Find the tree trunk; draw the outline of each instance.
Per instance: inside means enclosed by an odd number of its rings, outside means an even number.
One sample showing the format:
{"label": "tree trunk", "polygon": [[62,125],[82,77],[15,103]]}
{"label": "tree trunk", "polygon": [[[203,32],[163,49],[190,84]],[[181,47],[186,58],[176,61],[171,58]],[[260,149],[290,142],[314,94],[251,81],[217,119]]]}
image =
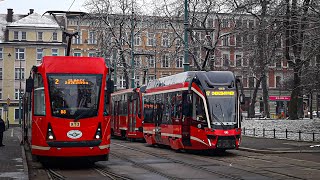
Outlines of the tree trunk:
{"label": "tree trunk", "polygon": [[255,106],[257,95],[258,89],[260,85],[261,79],[260,77],[256,82],[255,88],[253,94],[252,98],[251,99],[251,103],[249,107],[249,117],[251,118],[255,117]]}

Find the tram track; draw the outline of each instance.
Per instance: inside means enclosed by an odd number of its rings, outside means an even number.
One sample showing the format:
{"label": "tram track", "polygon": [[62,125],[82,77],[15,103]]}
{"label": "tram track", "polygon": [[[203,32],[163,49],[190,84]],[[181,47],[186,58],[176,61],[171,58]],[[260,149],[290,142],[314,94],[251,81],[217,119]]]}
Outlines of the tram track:
{"label": "tram track", "polygon": [[[307,180],[306,178],[302,178],[288,174],[282,173],[275,171],[274,171],[267,169],[265,169],[269,167],[264,167],[263,171],[265,171],[271,173],[276,174],[287,177],[288,178],[292,178],[296,179]],[[242,155],[240,156],[251,160],[257,160],[262,161],[268,163],[274,163],[274,160],[269,160],[261,158],[250,156]],[[210,157],[208,158],[213,160],[224,163],[235,163],[229,161],[218,159]],[[243,171],[247,171],[247,172],[259,174],[255,171],[251,171],[246,169],[233,166],[233,168],[239,169]],[[245,166],[247,167],[256,169],[258,167],[248,164],[241,164],[241,166]],[[318,170],[319,172],[319,169],[310,167],[308,166],[304,166],[298,165],[301,168],[306,168],[314,170]],[[291,167],[298,166],[296,165],[298,164],[288,163],[287,165],[288,167],[293,166]],[[281,163],[280,161],[279,163]],[[271,166],[270,168],[272,168]]]}
{"label": "tram track", "polygon": [[49,179],[52,180],[65,180],[66,178],[66,177],[56,171],[52,169],[46,169],[47,174]]}
{"label": "tram track", "polygon": [[111,179],[112,180],[133,180],[129,178],[124,176],[119,175],[104,169],[105,168],[98,167],[94,167],[93,169],[102,175]]}
{"label": "tram track", "polygon": [[[139,152],[143,153],[159,158],[167,160],[174,163],[180,164],[185,166],[190,167],[194,169],[200,170],[216,175],[218,175],[225,178],[236,180],[242,180],[243,178],[219,172],[220,171],[211,170],[205,167],[200,166],[189,163],[179,160],[168,157],[154,153],[150,152],[140,149],[135,148],[120,144],[114,143],[112,144],[118,146],[128,149]],[[120,153],[118,151],[117,154],[111,153],[113,155],[122,159],[128,159],[128,160],[136,165],[143,166],[142,168],[145,168],[146,165],[142,164],[141,165],[136,162],[124,157],[126,155],[121,156],[117,155]],[[165,177],[169,175],[162,173],[161,172],[160,176],[161,175]],[[166,178],[172,179],[176,179],[178,178],[174,177],[169,178],[170,176]],[[147,168],[149,167],[148,165]]]}

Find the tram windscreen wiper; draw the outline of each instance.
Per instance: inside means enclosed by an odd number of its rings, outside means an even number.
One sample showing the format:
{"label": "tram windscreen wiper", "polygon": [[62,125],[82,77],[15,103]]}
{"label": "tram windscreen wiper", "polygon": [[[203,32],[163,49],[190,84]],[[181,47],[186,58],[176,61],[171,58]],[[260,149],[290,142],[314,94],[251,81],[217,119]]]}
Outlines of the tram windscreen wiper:
{"label": "tram windscreen wiper", "polygon": [[[225,125],[223,123],[213,112],[213,107],[211,107],[211,113],[214,118],[220,123],[223,129],[226,129]],[[221,114],[222,112],[221,106],[220,105]],[[217,103],[216,106],[217,108]]]}
{"label": "tram windscreen wiper", "polygon": [[88,117],[91,117],[97,115],[97,111],[96,104],[92,106],[88,109],[84,109],[80,110],[77,111],[81,111],[77,113],[76,111],[76,114],[80,114],[75,117],[75,122],[79,120],[80,119]]}

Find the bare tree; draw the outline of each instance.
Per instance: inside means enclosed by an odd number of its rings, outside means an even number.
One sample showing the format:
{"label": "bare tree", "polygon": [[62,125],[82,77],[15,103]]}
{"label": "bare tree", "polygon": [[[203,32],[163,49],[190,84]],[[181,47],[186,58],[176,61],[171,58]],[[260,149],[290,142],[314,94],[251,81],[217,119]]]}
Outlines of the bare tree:
{"label": "bare tree", "polygon": [[249,109],[249,116],[252,117],[254,116],[254,109],[257,96],[257,92],[261,83],[263,94],[264,112],[267,117],[270,117],[269,106],[269,94],[268,87],[267,78],[269,71],[269,66],[277,62],[281,61],[281,57],[278,56],[279,52],[282,52],[281,47],[281,40],[282,36],[281,29],[281,21],[279,21],[277,17],[279,14],[279,9],[281,6],[277,0],[233,0],[228,2],[232,5],[235,13],[240,14],[236,16],[240,16],[241,15],[246,17],[251,15],[251,20],[253,25],[253,19],[257,20],[255,28],[251,28],[249,23],[249,27],[247,27],[247,23],[243,25],[247,28],[236,27],[235,31],[239,34],[248,34],[248,36],[243,36],[245,57],[249,60],[249,66],[252,72],[249,74],[254,74],[257,79],[255,84],[254,90]]}

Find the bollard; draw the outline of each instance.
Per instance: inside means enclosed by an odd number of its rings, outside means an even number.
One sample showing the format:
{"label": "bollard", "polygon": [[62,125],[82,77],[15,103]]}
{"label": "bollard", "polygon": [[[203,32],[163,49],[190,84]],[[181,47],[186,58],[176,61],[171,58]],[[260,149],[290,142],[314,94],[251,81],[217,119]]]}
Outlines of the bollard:
{"label": "bollard", "polygon": [[275,131],[277,130],[273,129],[274,133],[274,138],[276,138]]}
{"label": "bollard", "polygon": [[299,140],[301,140],[301,130],[299,130],[298,134],[299,132]]}
{"label": "bollard", "polygon": [[253,128],[253,136],[255,136],[255,128]]}
{"label": "bollard", "polygon": [[315,133],[313,131],[313,141],[315,141]]}
{"label": "bollard", "polygon": [[287,128],[285,132],[286,134],[286,140],[288,138],[287,134],[288,132]]}
{"label": "bollard", "polygon": [[265,137],[265,128],[263,128],[263,137]]}

